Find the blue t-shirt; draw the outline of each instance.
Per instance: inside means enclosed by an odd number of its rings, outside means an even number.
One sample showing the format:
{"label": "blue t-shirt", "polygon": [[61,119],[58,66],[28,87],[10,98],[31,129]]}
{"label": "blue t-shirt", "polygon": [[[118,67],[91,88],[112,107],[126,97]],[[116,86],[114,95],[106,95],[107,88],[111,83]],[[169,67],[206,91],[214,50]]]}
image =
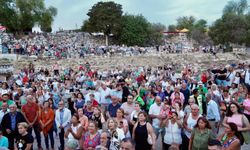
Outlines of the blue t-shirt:
{"label": "blue t-shirt", "polygon": [[8,148],[9,144],[8,143],[8,139],[4,136],[3,135],[0,139],[0,148]]}
{"label": "blue t-shirt", "polygon": [[112,103],[108,105],[108,111],[111,117],[116,117],[116,113],[119,108],[120,108],[121,104],[119,104],[119,103],[114,106]]}

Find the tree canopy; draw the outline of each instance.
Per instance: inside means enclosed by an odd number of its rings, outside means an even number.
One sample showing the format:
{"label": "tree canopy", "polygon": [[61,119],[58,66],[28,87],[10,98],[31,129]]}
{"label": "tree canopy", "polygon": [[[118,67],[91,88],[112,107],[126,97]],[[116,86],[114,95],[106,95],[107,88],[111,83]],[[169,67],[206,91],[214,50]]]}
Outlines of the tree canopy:
{"label": "tree canopy", "polygon": [[229,1],[227,5],[224,8],[222,17],[216,20],[212,25],[209,30],[209,34],[213,40],[216,44],[224,44],[228,45],[230,43],[238,44],[240,45],[244,44],[248,46],[250,45],[249,35],[250,31],[250,12],[249,12],[247,0],[242,0],[238,1]]}
{"label": "tree canopy", "polygon": [[121,20],[123,11],[122,10],[122,6],[111,1],[109,2],[99,2],[92,7],[87,14],[89,17],[89,19],[84,22],[82,29],[89,32],[102,32],[106,35],[112,34],[116,35],[119,31],[121,24]]}
{"label": "tree canopy", "polygon": [[[112,2],[99,2],[92,7],[87,14],[89,18],[83,22],[82,30],[86,32],[91,32],[89,33],[97,32],[101,32],[105,34],[107,38],[111,33],[116,39],[117,43],[121,44],[125,44],[131,46],[136,45],[140,46],[153,45],[159,45],[162,41],[162,31],[165,30],[165,26],[161,24],[152,24],[148,22],[146,18],[141,15],[131,15],[127,14],[123,15],[122,6],[111,1]],[[108,43],[106,40],[106,44]]]}
{"label": "tree canopy", "polygon": [[13,32],[21,32],[32,31],[32,28],[36,25],[40,26],[42,31],[48,32],[51,31],[51,27],[53,22],[53,18],[57,15],[57,9],[51,6],[52,7],[47,8],[45,7],[44,0],[0,0],[0,23],[8,28],[8,31]]}

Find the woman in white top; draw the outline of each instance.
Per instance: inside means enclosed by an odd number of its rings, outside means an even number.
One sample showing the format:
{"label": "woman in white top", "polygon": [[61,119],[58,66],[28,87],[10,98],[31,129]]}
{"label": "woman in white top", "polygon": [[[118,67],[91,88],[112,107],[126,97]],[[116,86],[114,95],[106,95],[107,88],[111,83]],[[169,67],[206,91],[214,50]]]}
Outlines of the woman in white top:
{"label": "woman in white top", "polygon": [[199,106],[197,104],[193,104],[191,107],[191,113],[184,118],[183,126],[184,128],[184,136],[182,140],[183,140],[182,144],[186,146],[182,148],[185,150],[188,150],[189,140],[191,136],[191,131],[192,133],[193,128],[196,124],[199,117],[201,117],[201,115],[199,113]]}
{"label": "woman in white top", "polygon": [[8,95],[10,92],[10,90],[7,82],[3,82],[2,85],[2,87],[0,87],[0,96],[7,93]]}
{"label": "woman in white top", "polygon": [[128,121],[125,119],[124,114],[124,110],[122,108],[118,108],[116,114],[116,118],[115,118],[118,124],[118,128],[123,130],[125,135],[127,136],[125,137],[130,137],[130,133],[128,131]]}
{"label": "woman in white top", "polygon": [[138,119],[138,115],[141,110],[140,108],[140,104],[137,102],[136,102],[134,107],[134,111],[131,113],[130,120],[131,124],[134,126]]}
{"label": "woman in white top", "polygon": [[66,139],[67,137],[68,141],[78,141],[78,150],[79,148],[79,141],[82,136],[83,132],[83,128],[80,123],[79,120],[79,116],[76,114],[74,114],[71,119],[71,125],[67,130],[65,133],[65,137]]}
{"label": "woman in white top", "polygon": [[112,150],[119,150],[120,146],[120,143],[123,138],[125,138],[125,135],[123,130],[118,128],[118,124],[116,120],[117,119],[111,118],[109,120],[108,118],[107,125],[107,126],[111,136],[110,141],[110,145],[109,149]]}
{"label": "woman in white top", "polygon": [[177,112],[172,112],[171,114],[170,112],[163,124],[166,125],[165,128],[164,142],[163,145],[164,150],[168,150],[171,145],[175,145],[175,146],[179,147],[180,144],[182,144],[182,140],[181,133],[182,123],[180,119],[178,119],[178,115]]}

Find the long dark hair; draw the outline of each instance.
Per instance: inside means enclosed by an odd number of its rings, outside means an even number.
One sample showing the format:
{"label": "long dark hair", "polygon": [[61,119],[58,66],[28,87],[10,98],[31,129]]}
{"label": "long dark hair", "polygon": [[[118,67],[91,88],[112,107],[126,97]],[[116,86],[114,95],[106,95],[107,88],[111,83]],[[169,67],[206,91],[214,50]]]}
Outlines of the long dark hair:
{"label": "long dark hair", "polygon": [[228,107],[227,110],[228,108],[226,115],[227,117],[231,117],[233,114],[233,113],[230,108],[231,108],[231,105],[236,105],[237,109],[237,111],[239,114],[243,114],[242,113],[240,109],[240,106],[235,102],[231,102]]}
{"label": "long dark hair", "polygon": [[195,128],[199,128],[199,121],[201,120],[206,124],[205,127],[205,128],[210,129],[211,129],[211,127],[208,121],[205,117],[199,117],[195,126],[193,127]]}
{"label": "long dark hair", "polygon": [[240,144],[243,145],[244,143],[244,139],[241,133],[241,132],[238,131],[238,128],[236,124],[234,123],[230,123],[232,122],[228,123],[229,127],[230,127],[231,131],[235,132],[234,135],[240,140]]}

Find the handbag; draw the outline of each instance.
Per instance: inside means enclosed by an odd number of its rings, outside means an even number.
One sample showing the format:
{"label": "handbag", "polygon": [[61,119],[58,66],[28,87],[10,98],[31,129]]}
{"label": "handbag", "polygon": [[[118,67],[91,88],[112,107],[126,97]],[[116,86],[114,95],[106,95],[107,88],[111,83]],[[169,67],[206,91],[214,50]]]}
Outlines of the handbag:
{"label": "handbag", "polygon": [[149,145],[153,145],[153,141],[151,135],[149,133],[148,136],[147,141]]}
{"label": "handbag", "polygon": [[[153,145],[153,139],[151,135],[149,134],[148,133],[147,141],[149,145]],[[146,126],[147,128],[147,124],[146,122]],[[147,130],[148,132],[148,127]]]}

